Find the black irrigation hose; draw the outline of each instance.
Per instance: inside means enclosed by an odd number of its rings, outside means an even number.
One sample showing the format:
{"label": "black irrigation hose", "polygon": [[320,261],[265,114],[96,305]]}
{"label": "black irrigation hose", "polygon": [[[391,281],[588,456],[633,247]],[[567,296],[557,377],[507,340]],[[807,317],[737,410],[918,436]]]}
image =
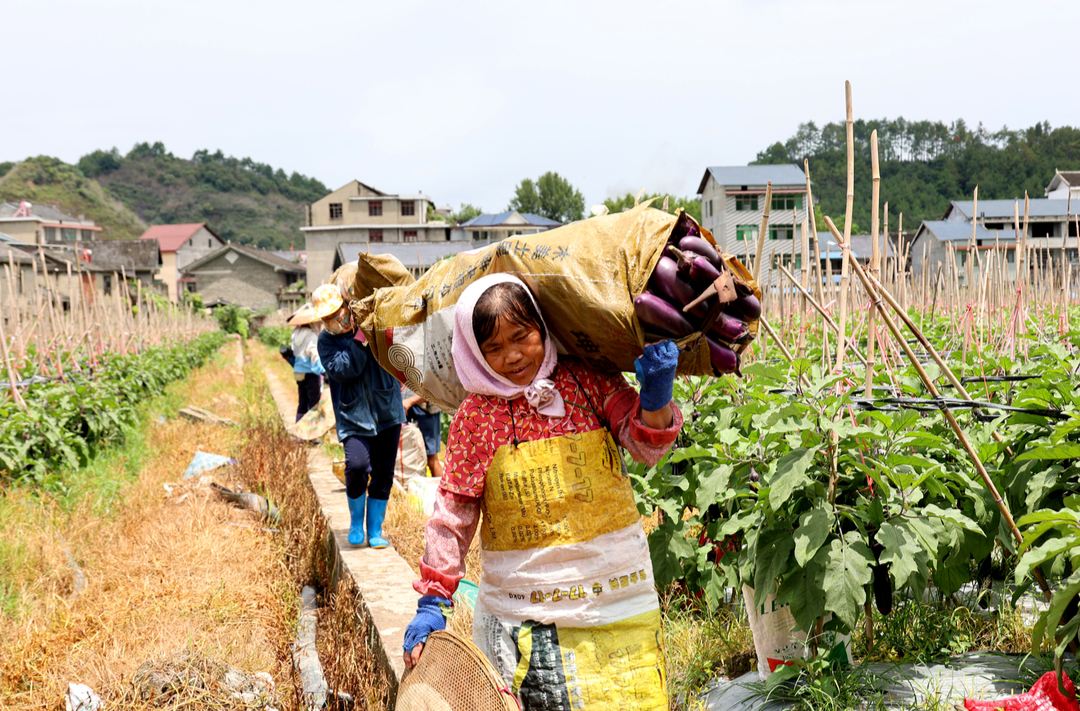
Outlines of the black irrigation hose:
{"label": "black irrigation hose", "polygon": [[1014,375],[1012,376],[973,376],[965,377],[960,379],[961,383],[976,383],[1015,382],[1019,382],[1042,377],[1035,375]]}
{"label": "black irrigation hose", "polygon": [[[850,402],[863,411],[893,411],[903,408],[925,411],[933,411],[947,408],[955,410],[972,409],[993,409],[1056,419],[1069,419],[1070,415],[1056,410],[1037,408],[1024,408],[996,403],[952,398],[931,398],[897,397],[872,399],[852,397]],[[979,418],[990,421],[996,418],[984,416]]]}

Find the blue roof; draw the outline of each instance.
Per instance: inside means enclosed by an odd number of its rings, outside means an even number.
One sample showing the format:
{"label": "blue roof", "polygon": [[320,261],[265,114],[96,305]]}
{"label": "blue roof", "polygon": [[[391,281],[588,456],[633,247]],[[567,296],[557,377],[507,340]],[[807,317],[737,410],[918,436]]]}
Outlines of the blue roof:
{"label": "blue roof", "polygon": [[702,193],[710,173],[721,186],[746,186],[765,187],[770,181],[774,187],[785,186],[796,186],[805,187],[806,178],[802,169],[793,164],[777,164],[775,165],[754,165],[726,167],[722,166],[716,166],[708,167],[697,192]]}
{"label": "blue roof", "polygon": [[[920,230],[924,228],[940,241],[970,241],[972,234],[972,227],[971,223],[955,221],[923,221]],[[992,241],[998,239],[1013,240],[1015,235],[1011,232],[992,231],[986,230],[981,224],[976,226],[975,240],[988,240]]]}
{"label": "blue roof", "polygon": [[544,217],[530,213],[520,213],[512,210],[497,214],[493,214],[483,213],[461,224],[460,227],[490,227],[503,225],[511,216],[516,214],[525,219],[528,224],[532,226],[555,227],[563,225],[560,222]]}
{"label": "blue roof", "polygon": [[[1012,219],[1014,215],[1014,207],[1022,221],[1024,214],[1024,199],[1010,200],[979,200],[977,209],[981,216],[988,219]],[[1067,199],[1058,199],[1036,198],[1030,200],[1029,211],[1029,216],[1034,218],[1051,217],[1059,217],[1063,218],[1068,214],[1069,204]],[[973,201],[963,201],[953,200],[951,204],[951,209],[955,209],[968,219],[972,219]],[[1074,215],[1080,210],[1080,205],[1073,212]]]}

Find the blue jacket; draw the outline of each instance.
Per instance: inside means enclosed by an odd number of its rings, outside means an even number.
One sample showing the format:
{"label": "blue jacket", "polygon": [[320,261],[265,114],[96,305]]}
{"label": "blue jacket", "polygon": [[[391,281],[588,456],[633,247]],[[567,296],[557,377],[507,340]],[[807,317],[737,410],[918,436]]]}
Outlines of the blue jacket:
{"label": "blue jacket", "polygon": [[342,441],[351,436],[373,436],[384,429],[406,422],[398,382],[377,363],[367,347],[354,340],[352,333],[334,335],[324,330],[319,334],[318,347],[319,357],[328,377],[332,402],[337,422],[338,439]]}

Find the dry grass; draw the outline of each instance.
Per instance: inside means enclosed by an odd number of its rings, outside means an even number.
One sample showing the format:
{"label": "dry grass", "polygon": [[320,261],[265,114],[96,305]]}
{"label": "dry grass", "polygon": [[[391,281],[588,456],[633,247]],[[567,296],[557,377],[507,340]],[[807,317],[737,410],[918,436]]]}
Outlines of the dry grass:
{"label": "dry grass", "polygon": [[[0,660],[0,708],[56,709],[69,682],[86,683],[115,708],[143,707],[132,686],[133,673],[148,659],[168,658],[185,651],[233,665],[249,673],[268,672],[278,683],[278,696],[290,696],[291,672],[285,651],[291,638],[290,619],[295,619],[296,588],[282,580],[283,552],[291,549],[260,530],[254,515],[219,502],[195,482],[180,483],[168,496],[163,483],[176,484],[196,449],[244,457],[251,454],[241,430],[172,419],[163,424],[150,423],[146,437],[148,455],[138,477],[102,512],[90,492],[64,513],[48,498],[27,490],[7,491],[0,537],[21,541],[29,568],[38,575],[32,584],[19,577],[20,613],[0,619],[0,642],[6,651]],[[191,402],[233,419],[248,419],[259,393],[243,386],[243,376],[229,358],[218,358],[179,386]],[[66,540],[89,580],[83,592],[70,601],[71,577],[60,540]],[[251,477],[251,464],[234,471],[218,470],[212,477],[228,486],[244,483],[236,476]],[[234,342],[224,348],[231,357]]]}

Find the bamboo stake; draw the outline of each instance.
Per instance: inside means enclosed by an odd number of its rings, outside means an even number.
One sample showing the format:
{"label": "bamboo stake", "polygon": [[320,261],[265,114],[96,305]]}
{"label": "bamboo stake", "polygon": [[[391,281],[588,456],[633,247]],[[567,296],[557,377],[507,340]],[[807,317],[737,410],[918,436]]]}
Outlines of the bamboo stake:
{"label": "bamboo stake", "polygon": [[843,256],[849,250],[854,194],[854,151],[852,95],[850,81],[845,81],[846,112],[847,160],[847,185],[844,232],[840,244],[842,254],[841,277],[839,292],[839,314],[838,321],[840,328],[838,338],[835,371],[842,372],[846,345],[847,314],[848,308],[847,297],[849,262],[852,261]]}
{"label": "bamboo stake", "polygon": [[[879,193],[880,177],[878,153],[878,139],[876,129],[871,132],[872,195],[871,234],[872,247],[871,260],[871,274],[876,276],[880,273],[879,228]],[[867,325],[865,396],[869,398],[873,398],[873,386],[875,363],[875,308],[872,302],[868,308]]]}
{"label": "bamboo stake", "polygon": [[767,237],[767,232],[769,220],[772,194],[771,181],[768,181],[766,188],[764,209],[757,240],[755,258],[753,268],[754,280],[760,282],[761,265],[761,261],[763,257],[763,249],[764,241]]}
{"label": "bamboo stake", "polygon": [[[823,322],[835,333],[839,331],[839,327],[834,319],[828,314],[827,310],[823,307],[805,290],[801,286],[792,274],[785,268],[781,266],[779,271],[786,276],[793,285],[800,290],[804,297],[822,317]],[[865,363],[866,359],[856,347],[849,347],[849,352],[861,362]],[[826,331],[823,328],[823,335]]]}
{"label": "bamboo stake", "polygon": [[7,336],[6,332],[3,326],[3,319],[0,319],[0,346],[2,346],[2,354],[6,371],[8,376],[10,391],[18,409],[27,410],[26,404],[17,388],[17,378],[16,371],[12,364],[8,347]]}
{"label": "bamboo stake", "polygon": [[801,224],[801,247],[802,251],[801,286],[802,297],[800,301],[800,327],[798,347],[799,359],[805,358],[807,321],[807,305],[806,296],[809,283],[809,271],[810,263],[808,231],[807,221],[805,218]]}

